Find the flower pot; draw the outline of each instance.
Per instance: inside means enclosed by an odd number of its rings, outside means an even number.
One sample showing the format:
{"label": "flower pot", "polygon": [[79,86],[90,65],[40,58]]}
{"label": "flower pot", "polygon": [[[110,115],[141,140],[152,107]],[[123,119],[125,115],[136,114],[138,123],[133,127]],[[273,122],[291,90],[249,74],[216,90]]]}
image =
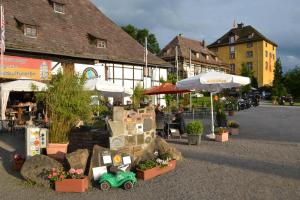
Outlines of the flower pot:
{"label": "flower pot", "polygon": [[228,111],[228,115],[230,116],[234,116],[235,112],[232,110],[233,111]]}
{"label": "flower pot", "polygon": [[25,159],[20,159],[22,160],[13,160],[12,163],[12,167],[14,171],[20,171],[25,161]]}
{"label": "flower pot", "polygon": [[49,142],[46,148],[47,152],[47,154],[48,156],[54,159],[59,160],[64,160],[66,153],[67,153],[68,143],[66,144],[50,143]]}
{"label": "flower pot", "polygon": [[88,190],[89,182],[87,177],[82,178],[84,179],[66,179],[58,181],[55,181],[55,191],[58,192],[84,192]]}
{"label": "flower pot", "polygon": [[239,135],[240,130],[238,129],[240,128],[230,128],[230,130],[229,130],[231,135]]}
{"label": "flower pot", "polygon": [[176,160],[170,160],[168,166],[162,167],[155,167],[151,169],[148,169],[143,171],[139,169],[137,169],[137,178],[144,180],[148,180],[160,175],[171,171],[175,169],[176,165]]}
{"label": "flower pot", "polygon": [[220,142],[224,142],[228,141],[228,136],[229,132],[225,132],[223,133],[219,133],[215,135],[215,141]]}
{"label": "flower pot", "polygon": [[188,145],[196,145],[200,144],[201,140],[201,135],[188,135],[187,139],[188,137]]}

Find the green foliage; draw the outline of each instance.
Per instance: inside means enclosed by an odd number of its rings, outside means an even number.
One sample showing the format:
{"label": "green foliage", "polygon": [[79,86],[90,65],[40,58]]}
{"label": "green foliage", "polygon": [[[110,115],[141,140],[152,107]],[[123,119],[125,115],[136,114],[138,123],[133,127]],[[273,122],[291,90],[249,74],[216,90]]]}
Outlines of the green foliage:
{"label": "green foliage", "polygon": [[279,97],[287,94],[286,87],[285,89],[284,83],[284,79],[283,75],[281,62],[279,57],[275,63],[274,76],[273,84],[272,95],[275,96],[279,96]]}
{"label": "green foliage", "polygon": [[85,78],[75,75],[72,73],[66,73],[62,74],[61,72],[54,76],[53,76],[51,81],[48,87],[48,90],[44,93],[48,112],[50,117],[50,133],[49,138],[51,143],[67,143],[69,140],[69,135],[72,128],[81,120],[89,122],[92,117],[92,106],[90,106],[91,100],[91,93],[82,89],[85,82]]}
{"label": "green foliage", "polygon": [[237,106],[238,102],[237,104],[237,99],[236,98],[231,96],[232,97],[227,97],[227,107],[228,105],[227,109],[230,111],[236,110]]}
{"label": "green foliage", "polygon": [[[176,84],[177,81],[177,77],[175,73],[168,73],[167,78],[167,80],[164,80],[161,76],[159,82],[161,83],[169,83]],[[171,94],[166,94],[165,93],[164,98],[166,102],[166,104],[169,110],[171,109],[172,103],[173,103],[175,99],[175,95]],[[177,106],[177,105],[175,105],[175,110]],[[176,102],[174,103],[176,104]]]}
{"label": "green foliage", "polygon": [[140,162],[137,166],[137,168],[143,171],[148,170],[146,169],[151,169],[157,166],[157,163],[153,160],[145,160],[147,161]]}
{"label": "green foliage", "polygon": [[285,74],[284,78],[285,78],[284,82],[286,87],[287,87],[288,92],[294,97],[296,98],[300,98],[300,67],[296,66],[294,69],[290,70]]}
{"label": "green foliage", "polygon": [[[249,68],[245,63],[243,63],[241,69],[241,73],[240,75],[245,77],[249,77],[251,80],[251,82],[253,78],[254,80],[254,72],[250,69]],[[251,84],[245,86],[244,85],[241,89],[242,94],[244,94],[250,91],[251,89]],[[257,80],[256,81],[257,83]]]}
{"label": "green foliage", "polygon": [[187,132],[187,134],[192,135],[202,135],[203,133],[203,125],[202,121],[196,121],[189,123],[186,128]]}
{"label": "green foliage", "polygon": [[138,41],[141,45],[145,46],[145,39],[147,36],[148,40],[148,49],[151,53],[156,54],[158,54],[160,51],[159,43],[158,42],[155,35],[151,33],[149,33],[149,30],[145,29],[139,29],[134,26],[130,24],[126,26],[123,26],[122,29],[126,32],[133,38]]}
{"label": "green foliage", "polygon": [[141,84],[138,84],[135,88],[133,92],[133,94],[131,98],[132,98],[133,104],[134,109],[136,109],[140,108],[140,104],[143,98],[147,97],[146,96],[144,93],[144,89]]}
{"label": "green foliage", "polygon": [[239,128],[240,126],[236,121],[232,120],[228,122],[228,127],[231,128]]}

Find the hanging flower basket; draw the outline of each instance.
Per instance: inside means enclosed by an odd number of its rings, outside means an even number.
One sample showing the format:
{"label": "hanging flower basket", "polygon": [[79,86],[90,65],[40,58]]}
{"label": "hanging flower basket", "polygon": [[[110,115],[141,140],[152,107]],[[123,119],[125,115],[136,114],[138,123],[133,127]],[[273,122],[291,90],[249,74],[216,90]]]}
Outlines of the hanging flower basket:
{"label": "hanging flower basket", "polygon": [[147,180],[151,179],[155,177],[171,171],[175,169],[176,165],[176,160],[172,160],[170,161],[169,161],[167,166],[162,166],[164,167],[158,166],[157,166],[153,168],[144,170],[138,169],[137,170],[137,176],[138,178],[143,180]]}

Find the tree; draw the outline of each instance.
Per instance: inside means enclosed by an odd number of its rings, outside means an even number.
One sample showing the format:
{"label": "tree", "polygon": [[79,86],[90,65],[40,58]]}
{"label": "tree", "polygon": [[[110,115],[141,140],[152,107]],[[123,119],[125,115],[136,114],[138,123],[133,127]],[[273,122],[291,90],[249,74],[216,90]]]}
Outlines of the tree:
{"label": "tree", "polygon": [[285,87],[284,84],[284,79],[283,74],[282,67],[281,63],[280,58],[278,58],[275,63],[274,76],[272,92],[273,97],[274,96],[281,96],[286,95],[287,92]]}
{"label": "tree", "polygon": [[294,69],[290,70],[286,73],[285,72],[284,78],[284,82],[287,89],[289,93],[291,93],[293,97],[298,98],[300,98],[300,67],[298,66],[297,65]]}
{"label": "tree", "polygon": [[[254,73],[249,67],[248,68],[244,62],[241,67],[241,71],[240,75],[245,77],[249,77],[251,79],[251,83],[252,83],[252,79],[256,79],[254,76]],[[242,94],[244,94],[250,91],[251,90],[251,86],[252,86],[250,83],[249,85],[243,86],[241,89]],[[257,84],[257,79],[256,81]]]}
{"label": "tree", "polygon": [[[161,76],[160,81],[160,83],[169,83],[176,84],[177,80],[177,75],[174,73],[168,73],[167,78],[167,80],[164,80]],[[174,101],[175,98],[174,95],[170,94],[166,94],[165,93],[164,98],[166,102],[166,105],[169,107],[170,106],[172,101]]]}
{"label": "tree", "polygon": [[149,32],[149,30],[145,29],[139,29],[134,26],[130,24],[126,26],[123,26],[122,29],[126,32],[133,38],[138,41],[141,45],[145,46],[145,39],[147,36],[148,40],[148,49],[151,53],[156,54],[158,54],[160,51],[159,43],[158,42],[155,35]]}

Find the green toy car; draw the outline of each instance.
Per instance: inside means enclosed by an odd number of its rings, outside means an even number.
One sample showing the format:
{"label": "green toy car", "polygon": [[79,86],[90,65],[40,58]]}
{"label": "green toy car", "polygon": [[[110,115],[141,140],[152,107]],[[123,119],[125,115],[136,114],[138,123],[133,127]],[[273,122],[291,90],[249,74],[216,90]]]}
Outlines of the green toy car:
{"label": "green toy car", "polygon": [[111,187],[116,188],[122,186],[123,186],[125,190],[131,190],[133,187],[137,182],[137,180],[135,176],[135,173],[131,172],[126,172],[120,171],[115,174],[107,173],[106,173],[102,175],[99,182],[100,184],[100,189],[104,191],[106,191],[110,189]]}

